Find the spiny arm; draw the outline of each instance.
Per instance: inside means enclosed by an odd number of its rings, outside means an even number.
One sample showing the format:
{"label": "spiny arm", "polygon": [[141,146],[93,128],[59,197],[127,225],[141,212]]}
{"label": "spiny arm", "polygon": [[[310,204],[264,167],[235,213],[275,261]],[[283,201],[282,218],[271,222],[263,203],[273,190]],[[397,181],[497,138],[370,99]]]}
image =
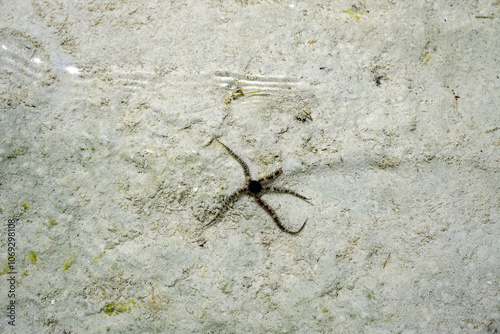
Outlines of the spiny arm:
{"label": "spiny arm", "polygon": [[245,178],[250,181],[251,177],[248,165],[238,156],[230,149],[224,144],[216,138],[215,139],[216,141],[225,148],[230,155],[240,164],[244,172]]}
{"label": "spiny arm", "polygon": [[290,234],[297,234],[302,231],[302,230],[306,225],[307,219],[300,228],[300,229],[296,231],[292,231],[285,227],[281,222],[275,211],[265,202],[258,196],[253,197],[257,203],[258,204],[270,215],[276,224],[281,230]]}

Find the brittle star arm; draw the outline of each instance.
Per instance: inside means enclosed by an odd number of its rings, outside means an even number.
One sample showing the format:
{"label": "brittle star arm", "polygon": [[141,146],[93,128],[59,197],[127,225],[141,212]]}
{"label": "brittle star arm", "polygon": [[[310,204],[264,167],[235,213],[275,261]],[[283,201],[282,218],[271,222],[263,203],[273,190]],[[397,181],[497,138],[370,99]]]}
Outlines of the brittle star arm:
{"label": "brittle star arm", "polygon": [[266,186],[267,187],[263,187],[262,191],[264,192],[279,193],[289,194],[297,197],[305,201],[310,204],[310,199],[306,197],[291,190],[283,188],[278,187],[274,187]]}
{"label": "brittle star arm", "polygon": [[227,151],[241,166],[243,170],[245,177],[247,181],[251,179],[251,177],[248,165],[238,156],[230,149],[216,138],[215,139],[216,141],[224,147]]}
{"label": "brittle star arm", "polygon": [[286,228],[281,222],[275,211],[265,202],[264,202],[260,196],[254,196],[254,198],[257,204],[263,208],[272,218],[276,224],[281,230],[290,234],[297,234],[302,231],[306,224],[307,220],[306,220],[300,228],[300,229],[296,231],[292,231]]}
{"label": "brittle star arm", "polygon": [[283,169],[281,167],[273,172],[266,175],[257,181],[263,185],[271,182],[281,175],[283,173]]}
{"label": "brittle star arm", "polygon": [[249,192],[247,187],[244,187],[239,189],[232,194],[228,197],[225,200],[222,206],[217,214],[208,224],[204,225],[201,229],[207,228],[208,227],[218,222],[229,208],[230,205],[243,195],[248,193]]}

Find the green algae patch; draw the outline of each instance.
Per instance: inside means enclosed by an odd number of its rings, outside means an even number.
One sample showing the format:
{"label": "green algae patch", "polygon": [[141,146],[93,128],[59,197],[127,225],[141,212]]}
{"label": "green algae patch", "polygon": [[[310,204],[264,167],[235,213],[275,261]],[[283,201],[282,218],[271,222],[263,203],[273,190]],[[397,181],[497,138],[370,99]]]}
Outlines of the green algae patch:
{"label": "green algae patch", "polygon": [[101,252],[101,253],[95,256],[91,262],[91,264],[93,264],[105,254],[105,252]]}
{"label": "green algae patch", "polygon": [[35,252],[31,251],[28,254],[28,258],[31,263],[36,263],[37,261],[37,256]]}
{"label": "green algae patch", "polygon": [[74,257],[74,255],[71,255],[69,259],[63,264],[63,271],[65,271],[72,265]]}
{"label": "green algae patch", "polygon": [[113,315],[117,313],[119,313],[126,312],[131,310],[135,307],[137,303],[133,300],[129,300],[122,303],[117,306],[114,302],[112,302],[103,306],[101,310],[105,313],[109,315]]}

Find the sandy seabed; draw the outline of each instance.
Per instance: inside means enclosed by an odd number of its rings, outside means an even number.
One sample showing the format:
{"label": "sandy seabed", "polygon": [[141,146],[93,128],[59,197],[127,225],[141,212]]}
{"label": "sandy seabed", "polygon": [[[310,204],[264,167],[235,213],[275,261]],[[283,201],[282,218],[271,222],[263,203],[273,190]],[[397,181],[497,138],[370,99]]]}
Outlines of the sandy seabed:
{"label": "sandy seabed", "polygon": [[[2,333],[498,333],[500,329],[500,44],[499,3],[491,1],[259,1],[45,1],[1,1],[0,7],[0,210],[3,227],[0,233]],[[233,203],[217,224],[201,229],[217,215],[228,195],[246,184],[242,168],[214,138],[218,138],[247,163],[255,179],[282,167],[284,173],[272,183],[310,198],[310,204],[287,194],[262,194],[287,228],[295,229],[307,220],[307,225],[297,236],[283,232],[249,195]],[[14,304],[14,327],[8,316]]]}

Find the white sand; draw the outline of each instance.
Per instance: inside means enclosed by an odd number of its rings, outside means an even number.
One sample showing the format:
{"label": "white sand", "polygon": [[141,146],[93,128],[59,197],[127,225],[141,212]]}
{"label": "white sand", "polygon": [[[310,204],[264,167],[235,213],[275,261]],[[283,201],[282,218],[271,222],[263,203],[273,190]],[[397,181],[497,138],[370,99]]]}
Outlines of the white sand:
{"label": "white sand", "polygon": [[[1,333],[341,333],[495,333],[500,331],[500,230],[499,223],[500,153],[500,11],[498,1],[360,2],[336,1],[206,1],[149,3],[137,0],[108,2],[3,0],[0,21],[0,211],[3,222],[16,216],[17,283],[15,328],[2,316]],[[224,197],[245,184],[241,168],[219,144],[208,144],[216,135],[246,161],[255,177],[283,166],[285,173],[274,183],[310,197],[314,206],[284,195],[263,195],[290,228],[308,219],[306,228],[296,237],[280,231],[269,216],[248,197],[241,198],[218,223],[197,236],[195,230],[214,217]],[[2,309],[10,302],[5,272],[0,293]],[[238,88],[244,92],[261,91],[223,103]],[[7,253],[7,227],[0,232],[2,254]],[[0,256],[0,268],[7,267],[7,255]]]}

